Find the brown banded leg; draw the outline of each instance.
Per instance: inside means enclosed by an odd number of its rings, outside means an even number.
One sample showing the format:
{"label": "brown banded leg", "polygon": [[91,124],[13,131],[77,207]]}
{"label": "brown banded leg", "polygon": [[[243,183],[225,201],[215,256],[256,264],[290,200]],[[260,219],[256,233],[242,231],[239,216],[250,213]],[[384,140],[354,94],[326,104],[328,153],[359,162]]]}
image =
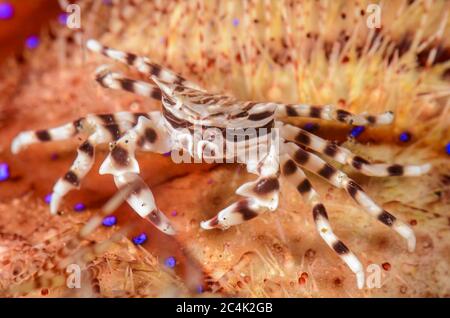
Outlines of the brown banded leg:
{"label": "brown banded leg", "polygon": [[53,188],[53,192],[51,196],[50,209],[51,214],[56,214],[62,199],[68,192],[74,189],[79,189],[81,181],[90,170],[94,162],[94,155],[95,147],[98,143],[96,140],[96,136],[95,134],[91,136],[78,147],[76,159],[66,174],[57,181]]}
{"label": "brown banded leg", "polygon": [[316,118],[329,121],[335,121],[345,123],[351,125],[386,125],[392,123],[394,117],[392,112],[390,111],[378,115],[360,114],[353,114],[343,109],[339,109],[332,105],[323,105],[319,106],[303,104],[278,104],[276,110],[276,118],[289,117],[303,117]]}
{"label": "brown banded leg", "polygon": [[259,205],[254,199],[250,198],[246,198],[236,202],[219,212],[216,216],[209,220],[200,222],[200,226],[206,230],[217,228],[225,230],[232,226],[240,224],[250,220],[254,218],[268,209]]}
{"label": "brown banded leg", "polygon": [[[79,187],[80,181],[89,171],[94,161],[94,148],[101,140],[101,134],[93,132],[87,139],[78,149],[78,154],[76,159],[67,173],[63,177],[58,180],[53,189],[50,208],[52,214],[56,214],[61,200],[64,195],[72,189]],[[87,116],[86,118],[82,118],[71,123],[63,125],[59,127],[36,131],[30,131],[19,134],[12,142],[12,152],[16,153],[31,144],[41,142],[46,142],[60,140],[65,140],[75,136],[79,132],[89,132],[95,128],[95,121],[92,120],[92,116]]]}
{"label": "brown banded leg", "polygon": [[415,250],[415,243],[416,241],[414,233],[411,228],[404,223],[397,219],[393,215],[386,211],[374,202],[355,181],[351,180],[346,174],[336,169],[317,156],[302,149],[297,145],[291,142],[283,144],[284,151],[294,160],[294,162],[298,165],[322,177],[338,188],[344,188],[350,196],[354,199],[356,203],[360,205],[372,216],[398,233],[407,240],[408,248],[409,252]]}
{"label": "brown banded leg", "polygon": [[95,40],[91,39],[86,42],[87,48],[92,51],[103,55],[112,59],[123,63],[135,68],[140,72],[150,77],[154,76],[163,81],[168,83],[172,83],[196,89],[202,89],[196,84],[187,80],[181,76],[170,70],[152,62],[149,58],[135,55],[136,54],[121,51],[107,47]]}
{"label": "brown banded leg", "polygon": [[123,112],[115,114],[88,115],[84,121],[79,125],[85,125],[87,130],[94,131],[78,149],[77,157],[65,175],[58,180],[53,188],[53,192],[51,197],[50,210],[51,214],[56,214],[63,198],[67,193],[74,189],[78,189],[82,180],[90,170],[94,162],[95,148],[97,145],[113,141],[120,137],[123,131],[129,130],[133,126],[132,119],[132,114],[127,112]]}
{"label": "brown banded leg", "polygon": [[120,136],[121,131],[125,131],[134,126],[137,122],[137,118],[147,114],[139,113],[124,112],[109,114],[88,115],[72,122],[57,127],[32,131],[28,131],[22,132],[15,137],[11,145],[11,153],[16,154],[30,145],[38,143],[42,143],[56,141],[67,140],[74,137],[80,133],[85,133],[89,135],[94,134],[99,127],[105,127],[111,135],[112,133],[116,139]]}
{"label": "brown banded leg", "polygon": [[216,216],[211,219],[206,221],[202,221],[200,225],[204,229],[213,229],[215,228],[226,229],[232,226],[240,224],[252,219],[266,211],[274,211],[278,206],[279,184],[278,177],[274,175],[257,178],[258,180],[246,183],[239,187],[236,191],[237,194],[248,197],[232,204],[219,212]]}
{"label": "brown banded leg", "polygon": [[54,141],[59,140],[65,140],[75,136],[79,132],[87,133],[90,136],[79,146],[77,157],[71,167],[63,177],[58,180],[53,189],[50,206],[50,210],[52,214],[56,214],[62,199],[68,192],[79,187],[82,180],[92,167],[94,160],[95,145],[113,141],[119,139],[123,132],[129,130],[136,125],[139,117],[148,117],[149,114],[122,112],[112,114],[89,115],[73,122],[59,127],[36,131],[30,131],[19,134],[13,141],[11,150],[15,153],[33,143]]}
{"label": "brown banded leg", "polygon": [[303,172],[294,162],[288,155],[282,155],[280,165],[281,176],[295,186],[297,190],[302,196],[306,203],[312,205],[313,218],[318,232],[328,246],[336,252],[352,271],[356,275],[358,288],[363,288],[364,284],[364,271],[361,263],[358,259],[334,233],[328,220],[328,216],[324,205],[320,202],[320,198],[316,191],[312,188],[311,184]]}
{"label": "brown banded leg", "polygon": [[202,229],[209,229],[218,228],[225,229],[231,226],[240,224],[251,219],[268,210],[273,211],[277,209],[279,200],[279,193],[280,187],[278,177],[279,167],[278,154],[275,147],[271,148],[267,155],[258,164],[254,164],[247,163],[248,170],[259,175],[259,179],[241,185],[236,191],[237,194],[247,197],[247,198],[234,203],[221,211],[213,218],[209,220],[201,222]]}
{"label": "brown banded leg", "polygon": [[155,111],[138,116],[136,124],[130,129],[125,132],[121,137],[111,144],[110,152],[100,168],[100,174],[107,174],[118,175],[129,172],[136,173],[140,172],[138,163],[135,157],[136,149],[147,152],[164,153],[171,151],[171,141],[164,126],[163,117],[160,112]]}
{"label": "brown banded leg", "polygon": [[66,140],[71,138],[75,136],[82,131],[82,126],[81,124],[84,119],[85,118],[81,118],[71,123],[68,123],[58,127],[33,131],[28,131],[22,132],[13,139],[11,146],[11,151],[14,155],[18,153],[25,148],[32,144],[46,142],[62,140]]}
{"label": "brown banded leg", "polygon": [[141,186],[135,191],[126,200],[136,213],[145,218],[153,224],[164,233],[172,235],[176,233],[165,216],[156,206],[154,198],[151,191],[138,174],[140,172],[139,165],[135,157],[136,147],[143,151],[150,151],[158,153],[163,153],[171,150],[170,140],[165,131],[162,120],[162,115],[158,112],[151,112],[146,117],[142,116],[138,119],[138,123],[113,144],[110,153],[100,167],[100,174],[113,174],[116,185],[120,188],[128,184],[136,182]]}
{"label": "brown banded leg", "polygon": [[118,90],[124,90],[141,96],[148,97],[161,101],[161,90],[156,86],[146,82],[127,78],[119,73],[112,72],[107,68],[103,66],[97,69],[96,76],[96,80],[102,87]]}
{"label": "brown banded leg", "polygon": [[156,207],[155,199],[151,191],[139,175],[134,173],[123,173],[114,177],[114,181],[119,188],[137,182],[139,186],[126,200],[136,213],[151,223],[162,232],[169,235],[174,235],[176,233],[168,218]]}
{"label": "brown banded leg", "polygon": [[371,163],[362,157],[355,155],[349,150],[339,146],[334,142],[325,140],[300,128],[287,124],[282,124],[281,129],[281,137],[286,140],[295,142],[327,156],[340,163],[349,165],[360,171],[364,174],[370,176],[419,176],[429,171],[431,166],[430,164],[418,165],[406,165],[379,163]]}

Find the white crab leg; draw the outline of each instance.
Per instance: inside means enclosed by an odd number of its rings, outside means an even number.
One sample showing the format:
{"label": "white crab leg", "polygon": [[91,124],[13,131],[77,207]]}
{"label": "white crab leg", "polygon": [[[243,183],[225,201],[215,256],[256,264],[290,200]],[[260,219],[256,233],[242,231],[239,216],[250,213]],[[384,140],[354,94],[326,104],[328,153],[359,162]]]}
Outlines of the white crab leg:
{"label": "white crab leg", "polygon": [[123,131],[129,129],[134,125],[133,121],[133,114],[125,112],[115,114],[93,115],[89,115],[78,125],[90,127],[84,127],[85,129],[94,131],[83,144],[79,147],[76,159],[66,174],[56,182],[51,198],[50,207],[51,214],[56,214],[63,198],[68,192],[74,189],[78,189],[82,180],[90,170],[94,162],[95,146],[104,143],[106,143],[119,138]]}
{"label": "white crab leg", "polygon": [[330,141],[327,141],[300,128],[287,124],[281,124],[281,137],[287,140],[296,142],[331,158],[340,163],[350,165],[361,172],[366,175],[373,176],[418,176],[428,172],[431,168],[431,164],[417,165],[406,165],[379,163],[374,164],[359,156],[354,155],[351,151],[339,146],[335,143]]}
{"label": "white crab leg", "polygon": [[305,201],[313,206],[313,217],[318,233],[332,250],[333,249],[356,275],[358,288],[363,289],[365,278],[363,267],[360,261],[334,233],[328,220],[328,216],[324,205],[320,202],[320,198],[316,191],[312,187],[306,176],[301,169],[299,169],[293,161],[287,154],[282,155],[280,164],[281,175],[298,189],[296,190],[301,194]]}
{"label": "white crab leg", "polygon": [[133,209],[137,213],[143,218],[149,221],[162,232],[169,235],[175,235],[175,230],[168,219],[156,206],[153,195],[151,191],[139,175],[132,173],[125,173],[114,177],[115,183],[119,188],[135,182],[140,182],[140,186],[126,199],[127,202]]}
{"label": "white crab leg", "polygon": [[128,65],[136,68],[140,72],[148,76],[149,77],[154,76],[166,82],[173,83],[197,89],[202,89],[196,84],[187,80],[181,76],[170,70],[152,62],[149,58],[138,56],[132,53],[125,52],[110,48],[101,44],[97,41],[93,39],[89,39],[86,43],[86,47],[90,50],[97,53],[103,54],[103,55]]}
{"label": "white crab leg", "polygon": [[55,215],[57,212],[63,197],[70,191],[74,189],[79,189],[81,181],[90,170],[94,162],[94,151],[95,147],[98,143],[96,134],[89,137],[77,150],[77,156],[71,167],[65,175],[57,181],[53,188],[53,192],[51,196],[50,209],[51,214]]}
{"label": "white crab leg", "polygon": [[336,169],[317,156],[302,149],[292,142],[283,144],[284,151],[300,166],[303,167],[324,178],[336,187],[345,189],[349,195],[371,215],[384,224],[390,227],[404,238],[406,239],[409,251],[413,251],[415,249],[416,239],[414,233],[411,228],[375,203],[363,190],[356,182],[351,179],[344,173]]}
{"label": "white crab leg", "polygon": [[11,153],[16,154],[27,147],[32,144],[51,141],[55,140],[65,140],[70,138],[76,135],[80,131],[79,120],[72,123],[68,123],[58,127],[47,129],[32,131],[25,131],[16,136],[12,142],[11,147]]}
{"label": "white crab leg", "polygon": [[292,104],[278,104],[276,110],[276,118],[289,117],[302,117],[317,118],[329,121],[335,121],[353,125],[387,125],[392,123],[394,117],[393,112],[389,111],[378,115],[362,114],[353,114],[343,109],[339,109],[332,105],[322,105]]}
{"label": "white crab leg", "polygon": [[136,146],[142,150],[163,153],[170,150],[170,141],[165,133],[159,112],[153,112],[149,114],[149,118],[144,117],[140,117],[136,126],[126,132],[112,147],[110,153],[100,167],[100,174],[113,174],[116,185],[120,188],[126,185],[138,182],[140,186],[133,194],[126,199],[128,203],[133,209],[137,213],[142,217],[148,220],[164,233],[174,235],[175,231],[169,221],[165,216],[156,206],[152,192],[138,174],[139,172],[139,166],[135,156]]}
{"label": "white crab leg", "polygon": [[242,185],[236,190],[237,194],[247,197],[247,198],[234,203],[221,211],[214,217],[209,220],[201,222],[202,229],[209,229],[218,228],[225,229],[231,226],[240,224],[253,218],[265,211],[269,210],[273,211],[277,209],[279,200],[279,187],[278,174],[279,168],[277,144],[272,144],[269,151],[260,162],[254,164],[249,162],[247,165],[249,172],[258,174],[259,178],[255,181],[249,182]]}
{"label": "white crab leg", "polygon": [[111,72],[106,66],[102,66],[97,68],[96,75],[96,80],[102,87],[118,90],[124,90],[141,96],[148,97],[161,101],[161,90],[156,86],[146,82],[132,79],[124,77],[122,74],[115,72]]}
{"label": "white crab leg", "polygon": [[16,153],[21,150],[34,143],[47,142],[59,140],[65,140],[70,138],[81,132],[86,132],[89,136],[79,147],[77,157],[71,167],[65,175],[57,181],[53,189],[53,193],[51,197],[50,210],[52,214],[56,214],[62,199],[70,190],[79,188],[81,181],[90,170],[93,164],[94,160],[95,147],[100,144],[110,142],[119,138],[123,132],[136,125],[138,117],[148,117],[150,114],[141,113],[119,112],[114,114],[110,114],[88,115],[71,123],[65,124],[59,127],[41,130],[24,132],[18,135],[12,142],[12,152]]}

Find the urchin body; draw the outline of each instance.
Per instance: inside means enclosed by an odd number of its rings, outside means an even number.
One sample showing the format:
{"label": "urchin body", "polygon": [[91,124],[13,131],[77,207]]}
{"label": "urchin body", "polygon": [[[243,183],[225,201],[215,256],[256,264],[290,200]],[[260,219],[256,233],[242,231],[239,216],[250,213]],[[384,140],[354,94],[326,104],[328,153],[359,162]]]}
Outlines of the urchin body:
{"label": "urchin body", "polygon": [[[283,178],[295,186],[304,199],[312,206],[313,218],[320,236],[337,253],[356,275],[358,288],[362,288],[364,284],[364,273],[361,262],[333,232],[324,206],[302,169],[306,169],[324,178],[334,186],[345,189],[351,197],[371,215],[394,230],[407,240],[408,250],[413,251],[415,247],[415,236],[410,228],[374,202],[357,183],[312,152],[320,153],[342,164],[350,165],[364,174],[374,176],[417,176],[427,172],[430,168],[429,164],[414,166],[403,166],[396,164],[373,164],[330,141],[325,140],[297,127],[284,123],[281,119],[289,116],[310,117],[356,125],[383,125],[392,123],[393,114],[389,112],[376,116],[367,114],[355,115],[330,105],[318,106],[264,102],[239,101],[230,96],[209,93],[197,85],[143,57],[107,48],[94,40],[89,40],[86,45],[90,50],[127,64],[152,79],[153,84],[126,78],[103,67],[98,69],[97,80],[105,88],[120,89],[162,101],[162,112],[137,113],[123,112],[113,114],[89,115],[73,122],[56,128],[24,132],[18,135],[11,145],[14,154],[31,143],[68,139],[81,132],[87,132],[88,136],[78,149],[78,156],[69,170],[54,186],[50,210],[55,215],[62,199],[70,191],[79,187],[81,181],[93,166],[95,149],[98,144],[110,143],[110,152],[100,169],[100,174],[111,174],[120,190],[131,184],[138,184],[131,192],[119,191],[118,200],[124,199],[142,217],[147,219],[166,234],[174,235],[175,231],[166,216],[157,208],[152,192],[139,175],[139,165],[135,157],[135,151],[163,153],[177,150],[191,158],[230,161],[234,160],[245,163],[249,172],[259,176],[256,181],[246,183],[237,189],[236,193],[244,197],[221,211],[213,218],[200,224],[203,229],[225,228],[245,222],[268,210],[277,210],[280,187],[279,179]],[[80,237],[85,237],[96,226],[84,227]]]}

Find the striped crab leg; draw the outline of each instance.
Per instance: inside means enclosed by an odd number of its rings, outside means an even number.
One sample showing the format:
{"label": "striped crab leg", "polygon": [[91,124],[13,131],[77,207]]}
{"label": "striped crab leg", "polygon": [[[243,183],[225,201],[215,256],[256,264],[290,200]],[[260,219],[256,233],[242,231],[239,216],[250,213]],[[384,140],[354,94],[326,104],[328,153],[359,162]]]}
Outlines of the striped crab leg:
{"label": "striped crab leg", "polygon": [[81,133],[93,134],[97,130],[103,128],[105,129],[116,138],[124,131],[134,126],[137,122],[137,118],[143,114],[141,113],[133,113],[124,111],[113,114],[97,114],[99,115],[90,114],[84,117],[79,118],[71,123],[67,123],[57,127],[46,129],[25,131],[18,134],[11,143],[11,152],[15,155],[32,144],[66,140],[72,138]]}
{"label": "striped crab leg", "polygon": [[50,208],[51,214],[56,214],[63,197],[70,191],[74,189],[78,189],[82,180],[90,170],[94,162],[95,151],[95,147],[100,144],[110,142],[119,138],[123,132],[135,125],[138,116],[143,114],[135,114],[127,112],[120,112],[115,114],[88,115],[73,122],[59,127],[43,130],[22,132],[12,141],[12,152],[16,153],[34,143],[46,142],[70,139],[79,133],[84,132],[88,134],[87,139],[78,147],[76,159],[64,176],[59,179],[54,186],[51,198]]}
{"label": "striped crab leg", "polygon": [[163,81],[201,90],[203,90],[196,84],[187,80],[174,72],[151,61],[149,58],[136,55],[136,54],[125,52],[110,48],[101,44],[97,40],[91,39],[86,42],[87,48],[92,51],[103,55],[112,59],[128,65],[135,68],[140,72],[150,77],[154,76]]}
{"label": "striped crab leg", "polygon": [[16,136],[12,142],[11,147],[11,152],[15,155],[32,144],[51,141],[66,140],[71,138],[75,136],[82,131],[81,123],[85,118],[81,118],[73,122],[65,124],[61,126],[49,129],[45,129],[33,131],[26,131],[22,132]]}
{"label": "striped crab leg", "polygon": [[161,90],[156,86],[146,82],[127,78],[121,74],[116,72],[111,72],[108,68],[104,65],[97,68],[96,75],[96,80],[102,87],[111,89],[120,90],[124,90],[141,96],[148,97],[152,98],[156,100],[161,101]]}
{"label": "striped crab leg", "polygon": [[112,146],[110,153],[100,167],[100,174],[113,174],[115,183],[120,188],[128,184],[137,183],[141,186],[131,194],[126,200],[136,213],[150,222],[161,231],[167,234],[172,235],[176,233],[166,216],[157,208],[153,194],[149,188],[138,174],[140,172],[139,165],[135,157],[136,148],[146,151],[151,151],[161,153],[166,152],[170,150],[170,140],[166,134],[163,126],[161,114],[158,112],[151,112],[148,117],[141,116],[136,126],[129,130],[118,140]]}
{"label": "striped crab leg", "polygon": [[386,125],[392,123],[394,117],[393,112],[389,111],[378,115],[362,114],[353,114],[343,109],[339,109],[332,105],[325,105],[321,106],[302,104],[278,104],[276,110],[276,118],[285,117],[303,117],[316,118],[329,121],[335,121],[345,123],[351,125]]}
{"label": "striped crab leg", "polygon": [[344,173],[336,169],[317,156],[302,149],[292,142],[283,144],[284,151],[294,160],[294,162],[298,165],[324,178],[336,187],[345,189],[349,195],[353,198],[356,203],[360,205],[372,216],[387,226],[390,227],[407,241],[408,250],[412,252],[415,248],[416,240],[414,233],[411,228],[375,203],[363,190],[356,182],[351,179]]}
{"label": "striped crab leg", "polygon": [[236,202],[219,212],[216,216],[209,220],[201,222],[201,227],[206,230],[217,228],[226,229],[232,226],[237,225],[254,218],[266,210],[273,211],[277,210],[279,199],[279,191],[280,187],[278,177],[279,167],[278,154],[276,146],[272,145],[269,152],[261,161],[254,164],[247,162],[247,168],[249,172],[257,174],[259,177],[257,180],[246,183],[240,186],[236,191],[236,193],[247,198],[241,200]]}
{"label": "striped crab leg", "polygon": [[318,232],[319,234],[329,247],[333,249],[352,271],[356,275],[358,288],[363,289],[365,278],[363,267],[361,263],[358,259],[349,249],[334,233],[329,222],[327,213],[325,207],[320,201],[320,197],[314,189],[304,173],[294,162],[287,154],[281,155],[280,164],[281,176],[284,178],[290,183],[295,186],[297,190],[302,196],[306,202],[312,205],[313,218]]}
{"label": "striped crab leg", "polygon": [[428,172],[431,168],[431,164],[417,165],[406,165],[379,163],[372,163],[365,159],[354,154],[349,150],[339,146],[334,142],[325,140],[300,128],[287,124],[281,123],[281,137],[285,139],[302,145],[327,156],[340,163],[349,165],[366,175],[371,176],[376,176],[380,177],[385,176],[418,176]]}

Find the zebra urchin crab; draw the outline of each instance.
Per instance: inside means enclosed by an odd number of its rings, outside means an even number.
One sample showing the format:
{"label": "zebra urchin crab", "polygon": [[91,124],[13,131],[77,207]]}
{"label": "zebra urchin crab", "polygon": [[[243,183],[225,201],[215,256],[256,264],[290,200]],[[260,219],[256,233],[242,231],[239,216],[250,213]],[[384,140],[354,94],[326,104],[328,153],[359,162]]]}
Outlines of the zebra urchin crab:
{"label": "zebra urchin crab", "polygon": [[332,249],[337,253],[356,275],[358,288],[364,287],[364,272],[361,262],[333,232],[324,206],[302,170],[306,169],[324,178],[336,187],[345,189],[352,198],[370,214],[405,238],[410,252],[415,249],[415,236],[411,228],[375,203],[357,183],[312,152],[322,154],[341,164],[346,164],[369,176],[418,176],[430,170],[430,164],[404,166],[396,164],[371,163],[330,141],[325,140],[297,127],[284,123],[281,118],[292,116],[309,117],[361,126],[370,125],[389,125],[393,119],[392,111],[377,115],[362,114],[356,115],[330,105],[318,106],[299,104],[284,104],[269,102],[239,101],[230,96],[208,93],[197,85],[167,69],[151,62],[148,58],[108,48],[93,40],[89,40],[86,48],[133,67],[150,78],[153,83],[129,79],[104,67],[99,67],[96,79],[103,87],[123,90],[162,101],[162,112],[137,113],[123,112],[112,114],[90,115],[56,128],[23,132],[16,137],[12,144],[12,152],[17,153],[26,146],[34,143],[68,139],[82,132],[89,135],[78,149],[78,155],[70,170],[54,185],[50,208],[52,214],[56,214],[62,198],[70,191],[79,187],[82,180],[93,165],[95,146],[110,142],[110,152],[100,168],[100,174],[112,174],[116,184],[120,189],[132,184],[140,184],[127,196],[121,195],[140,216],[148,220],[164,233],[174,235],[175,231],[168,219],[156,206],[152,193],[139,176],[139,165],[135,157],[135,150],[162,153],[181,151],[183,159],[226,161],[237,161],[245,163],[249,172],[258,175],[258,180],[241,185],[235,193],[246,197],[224,209],[211,219],[200,224],[203,229],[225,228],[245,222],[268,210],[277,210],[280,187],[279,178],[284,178],[296,187],[298,191],[312,207],[313,217],[319,234]]}

